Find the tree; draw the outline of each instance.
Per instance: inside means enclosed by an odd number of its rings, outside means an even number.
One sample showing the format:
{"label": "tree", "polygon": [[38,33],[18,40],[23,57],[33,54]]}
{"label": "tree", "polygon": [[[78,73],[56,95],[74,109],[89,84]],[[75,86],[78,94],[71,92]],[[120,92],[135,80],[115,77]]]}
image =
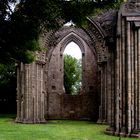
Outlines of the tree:
{"label": "tree", "polygon": [[[25,63],[31,63],[34,59],[34,52],[41,49],[39,42],[39,38],[43,31],[55,30],[61,26],[65,23],[71,20],[78,26],[83,26],[87,16],[90,16],[95,14],[97,10],[113,7],[118,7],[115,5],[119,5],[122,0],[68,0],[70,1],[64,0],[0,0],[0,93],[4,93],[2,94],[6,97],[5,93],[9,93],[10,97],[11,91],[15,92],[16,83],[15,62],[19,62],[21,61]],[[75,88],[73,87],[67,90],[67,86],[65,82],[65,87],[69,94]],[[15,11],[9,6],[17,3],[17,1],[19,2],[16,6]],[[80,81],[75,82],[78,90],[80,86]]]}
{"label": "tree", "polygon": [[113,9],[115,8],[119,8],[120,4],[125,0],[72,0],[66,1],[68,0],[62,0],[63,2],[61,4],[62,11],[63,13],[63,17],[65,20],[67,22],[71,20],[75,23],[77,24],[75,25],[81,26],[85,25],[86,19],[88,16],[92,16],[104,10],[107,10],[113,8]]}
{"label": "tree", "polygon": [[[61,26],[66,22],[70,21],[71,20],[78,25],[82,26],[85,21],[86,17],[92,15],[96,12],[96,9],[103,9],[108,7],[112,7],[117,4],[123,0],[68,0],[33,0],[1,0],[0,3],[0,63],[7,63],[13,61],[21,61],[25,63],[29,63],[33,61],[34,55],[34,51],[36,51],[40,49],[39,41],[39,37],[41,33],[45,30],[53,30]],[[14,11],[11,9],[10,5],[17,2],[18,1],[19,1],[19,3],[16,7]]]}
{"label": "tree", "polygon": [[48,1],[50,0],[35,0],[37,1],[29,0],[21,0],[19,4],[16,6],[15,11],[12,11],[10,7],[10,3],[13,3],[17,1],[15,0],[4,0],[0,1],[0,63],[10,63],[16,61],[21,61],[25,63],[29,63],[33,61],[34,55],[34,51],[40,50],[39,41],[39,37],[43,30],[47,29],[49,30],[54,29],[59,26],[60,13],[58,0],[52,1],[54,0]]}
{"label": "tree", "polygon": [[3,65],[5,64],[0,64],[0,113],[16,113],[16,72],[15,74],[16,68],[14,64]]}
{"label": "tree", "polygon": [[[1,98],[7,99],[16,98],[16,70],[15,63],[22,61],[22,62],[27,63],[31,63],[34,59],[34,52],[42,49],[39,43],[39,39],[40,33],[41,35],[44,30],[49,30],[58,28],[61,21],[59,21],[60,17],[59,7],[58,0],[52,1],[54,0],[35,0],[37,1],[29,0],[19,0],[19,2],[16,6],[15,10],[13,12],[12,7],[9,6],[17,2],[18,0],[0,0],[0,92]],[[4,102],[0,102],[1,103],[6,103]],[[17,99],[13,100],[14,101]]]}
{"label": "tree", "polygon": [[65,90],[67,94],[77,94],[75,93],[79,91],[77,90],[80,90],[81,84],[81,65],[80,61],[79,61],[75,58],[70,55],[64,55],[64,84]]}

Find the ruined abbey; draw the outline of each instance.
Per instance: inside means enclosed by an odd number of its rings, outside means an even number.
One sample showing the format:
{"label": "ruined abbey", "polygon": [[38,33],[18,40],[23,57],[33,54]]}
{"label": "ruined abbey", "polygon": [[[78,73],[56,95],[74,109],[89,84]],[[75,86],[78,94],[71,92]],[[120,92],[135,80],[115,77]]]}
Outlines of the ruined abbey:
{"label": "ruined abbey", "polygon": [[[16,122],[25,123],[44,123],[48,119],[68,119],[91,120],[96,122],[109,124],[109,128],[105,132],[109,134],[140,137],[140,0],[130,0],[121,6],[119,11],[115,10],[111,10],[103,13],[96,16],[87,18],[88,26],[85,28],[80,28],[73,26],[68,27],[64,26],[57,31],[44,33],[41,37],[41,43],[44,48],[43,51],[36,53],[36,60],[31,64],[20,64],[17,69],[17,115]],[[76,95],[69,95],[65,93],[63,77],[64,73],[63,54],[66,47],[71,42],[75,42],[79,47],[82,53],[82,87],[80,93]]]}

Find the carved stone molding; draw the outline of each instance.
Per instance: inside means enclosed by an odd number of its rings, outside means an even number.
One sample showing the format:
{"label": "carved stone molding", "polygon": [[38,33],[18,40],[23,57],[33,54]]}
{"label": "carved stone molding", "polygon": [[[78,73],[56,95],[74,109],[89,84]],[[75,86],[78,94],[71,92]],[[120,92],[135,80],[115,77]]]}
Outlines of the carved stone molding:
{"label": "carved stone molding", "polygon": [[107,58],[106,60],[107,56],[107,53],[105,45],[104,34],[103,35],[100,29],[99,31],[99,28],[92,22],[90,21],[92,20],[88,20],[91,22],[88,24],[88,28],[86,30],[89,35],[94,43],[94,48],[95,48],[98,61],[98,63],[101,63],[107,61]]}
{"label": "carved stone molding", "polygon": [[[82,42],[79,40],[83,40],[91,49],[96,56],[95,45],[96,47],[95,43],[95,39],[94,42],[87,33],[85,29],[83,29],[75,27],[63,27],[58,30],[58,31],[54,33],[50,33],[46,34],[46,35],[43,40],[45,42],[44,45],[47,50],[46,55],[47,53],[48,58],[48,62],[51,56],[52,55],[50,55],[53,50],[57,45],[58,44],[61,42],[63,42],[62,39],[63,41],[66,37],[68,39],[64,40],[68,42],[66,44],[66,42],[64,43],[65,45],[71,42],[72,41],[76,43],[80,46],[83,45],[79,43]],[[51,43],[52,42],[54,43]],[[82,52],[82,49],[81,50]]]}
{"label": "carved stone molding", "polygon": [[121,9],[122,9],[122,15],[125,16],[139,16],[140,14],[140,2],[137,0],[131,0],[131,1],[124,4]]}

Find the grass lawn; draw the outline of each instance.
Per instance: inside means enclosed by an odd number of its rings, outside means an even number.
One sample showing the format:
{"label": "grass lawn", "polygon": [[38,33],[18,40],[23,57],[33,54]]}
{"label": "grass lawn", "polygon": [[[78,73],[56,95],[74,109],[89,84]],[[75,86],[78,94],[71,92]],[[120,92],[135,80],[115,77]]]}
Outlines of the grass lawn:
{"label": "grass lawn", "polygon": [[[105,130],[107,126],[105,125],[98,125],[91,122],[85,121],[81,121],[61,120],[56,120],[48,121],[48,124],[20,124],[14,123],[14,117],[16,116],[10,115],[0,115],[0,140],[119,140],[119,137],[109,136],[105,134],[104,135],[104,130]],[[137,140],[139,139],[131,138],[121,138],[121,140]]]}

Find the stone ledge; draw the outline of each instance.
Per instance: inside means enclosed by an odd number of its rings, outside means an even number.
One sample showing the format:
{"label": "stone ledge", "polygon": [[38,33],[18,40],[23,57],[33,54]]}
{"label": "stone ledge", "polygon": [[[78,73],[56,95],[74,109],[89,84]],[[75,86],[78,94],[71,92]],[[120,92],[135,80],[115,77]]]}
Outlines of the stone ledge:
{"label": "stone ledge", "polygon": [[122,137],[129,137],[136,138],[140,138],[140,133],[134,133],[128,134],[125,132],[116,132],[112,130],[109,128],[107,128],[105,132],[105,134],[110,135],[112,135]]}
{"label": "stone ledge", "polygon": [[45,119],[41,120],[37,119],[39,120],[25,120],[27,119],[21,120],[16,118],[15,122],[17,123],[30,124],[46,124],[47,122]]}

